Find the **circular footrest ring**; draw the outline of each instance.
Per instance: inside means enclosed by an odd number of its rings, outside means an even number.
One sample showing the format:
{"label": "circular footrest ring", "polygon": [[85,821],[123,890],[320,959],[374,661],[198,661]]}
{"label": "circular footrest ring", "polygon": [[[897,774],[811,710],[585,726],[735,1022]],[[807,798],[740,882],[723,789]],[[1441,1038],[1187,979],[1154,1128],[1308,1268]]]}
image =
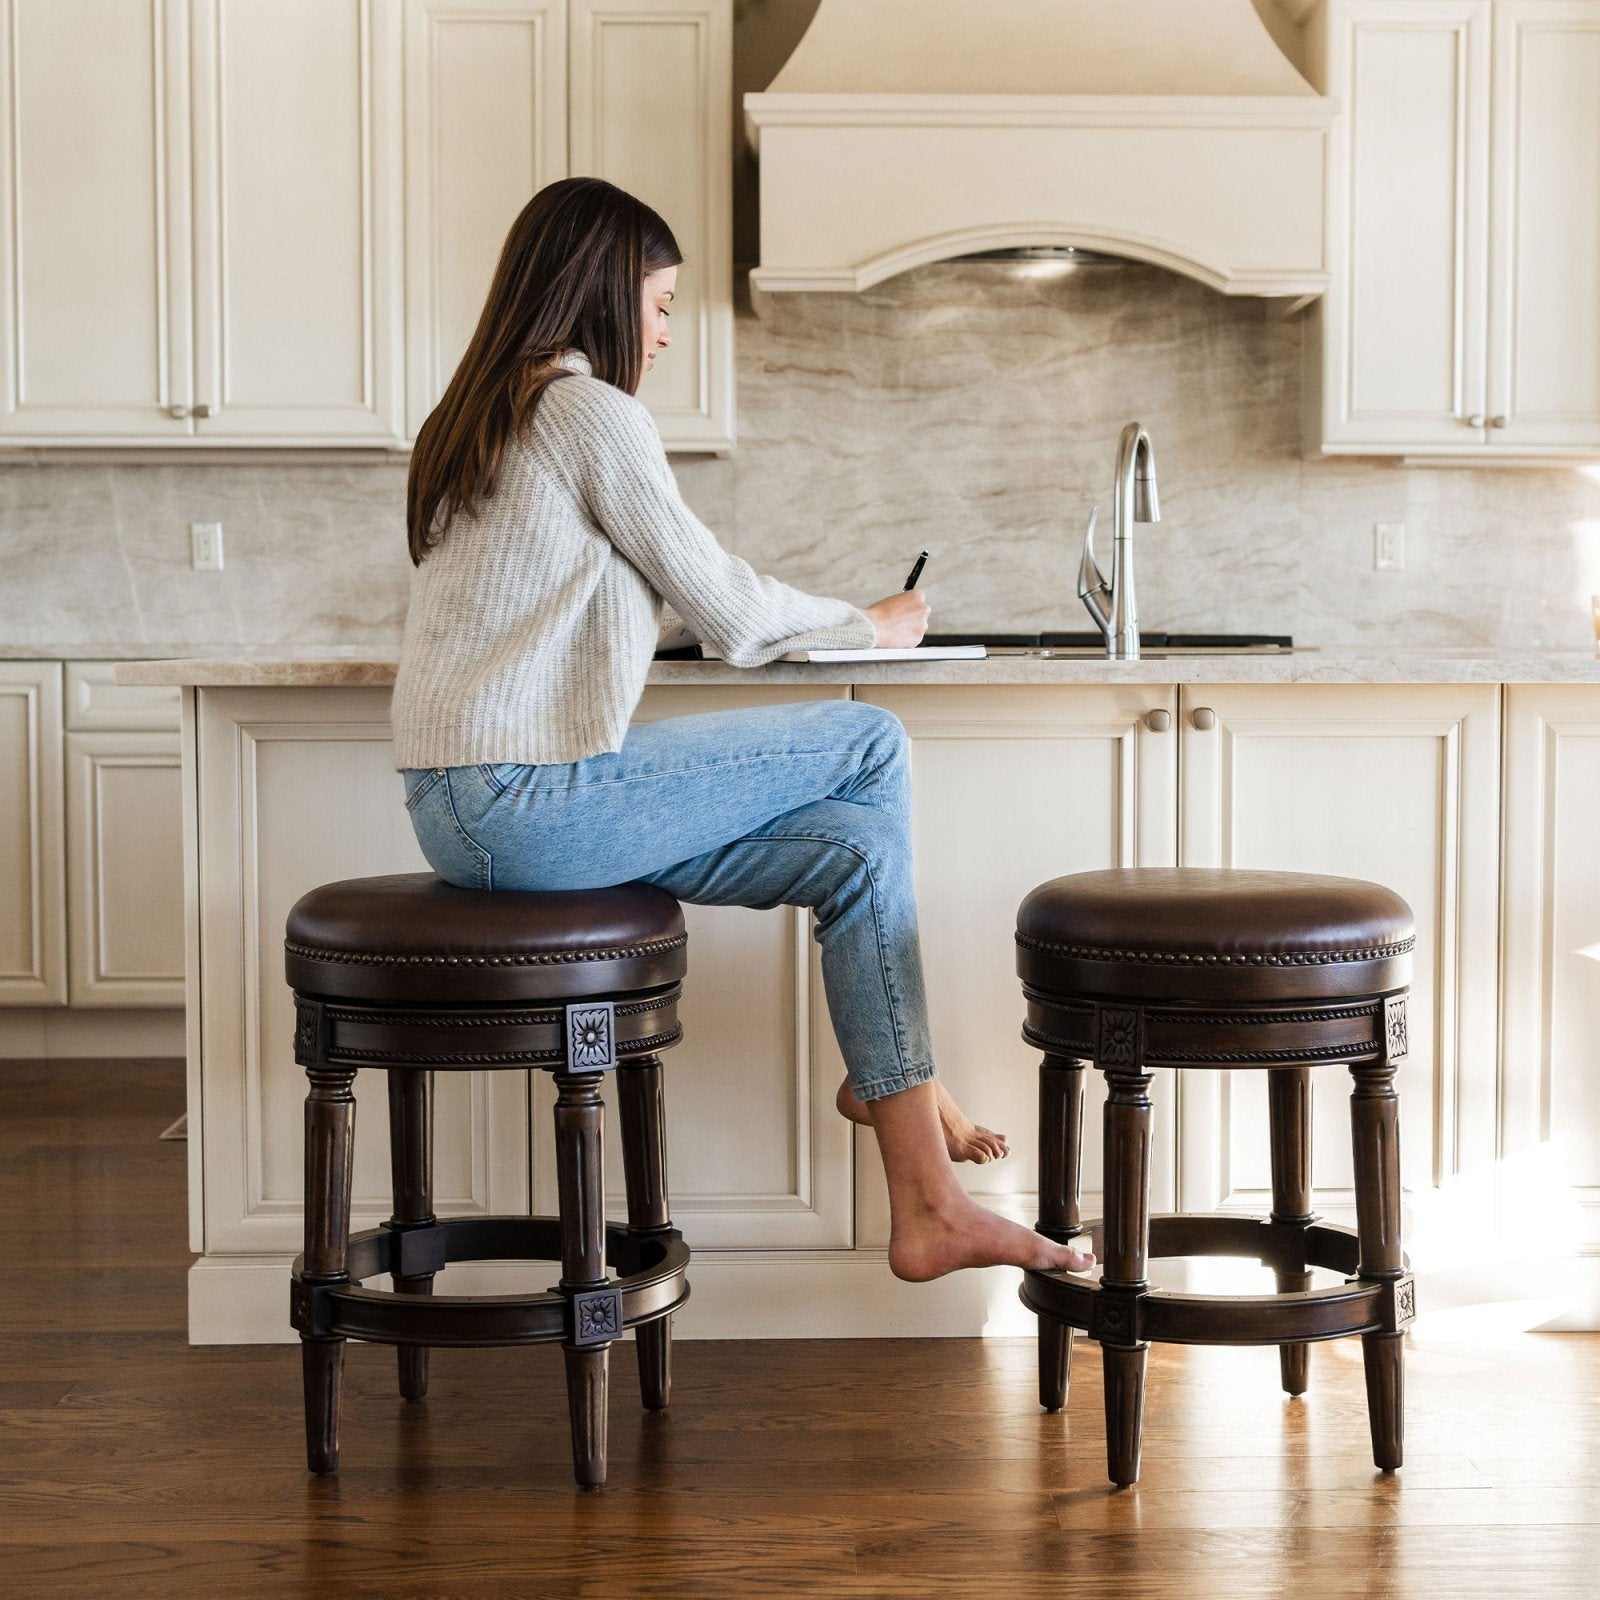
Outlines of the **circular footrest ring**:
{"label": "circular footrest ring", "polygon": [[[1083,1274],[1027,1269],[1020,1291],[1022,1302],[1034,1312],[1119,1346],[1150,1341],[1171,1343],[1263,1345],[1309,1342],[1368,1332],[1400,1332],[1415,1315],[1414,1281],[1408,1273],[1393,1279],[1361,1279],[1326,1288],[1261,1295],[1196,1295],[1163,1290],[1119,1291]],[[1353,1229],[1317,1222],[1301,1224],[1227,1214],[1182,1214],[1151,1217],[1149,1256],[1240,1256],[1297,1272],[1319,1267],[1348,1274],[1358,1269],[1359,1243]],[[1098,1256],[1104,1253],[1104,1222],[1098,1219],[1084,1225]]]}
{"label": "circular footrest ring", "polygon": [[349,1280],[324,1285],[304,1280],[304,1256],[296,1257],[291,1274],[291,1322],[301,1334],[316,1337],[349,1337],[380,1343],[457,1347],[484,1347],[561,1341],[591,1346],[607,1343],[627,1329],[669,1315],[688,1299],[688,1248],[676,1230],[634,1235],[621,1225],[605,1226],[606,1265],[621,1274],[595,1289],[510,1295],[457,1296],[407,1293],[364,1288],[363,1279],[392,1272],[411,1277],[438,1271],[451,1261],[560,1260],[560,1222],[552,1217],[477,1217],[445,1220],[421,1227],[395,1229],[385,1226],[351,1236],[346,1250]]}

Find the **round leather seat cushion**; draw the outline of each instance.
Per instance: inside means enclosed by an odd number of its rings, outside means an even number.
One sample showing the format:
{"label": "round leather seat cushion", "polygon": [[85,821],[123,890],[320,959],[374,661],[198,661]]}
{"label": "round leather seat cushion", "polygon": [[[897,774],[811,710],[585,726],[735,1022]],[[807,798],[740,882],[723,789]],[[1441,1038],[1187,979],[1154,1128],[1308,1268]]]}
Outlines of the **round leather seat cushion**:
{"label": "round leather seat cushion", "polygon": [[686,968],[686,938],[681,908],[668,892],[643,883],[561,893],[458,889],[430,873],[357,878],[323,885],[301,897],[289,914],[286,931],[286,976],[291,987],[303,993],[336,998],[418,1003],[535,1002],[643,990],[680,980]]}
{"label": "round leather seat cushion", "polygon": [[1044,991],[1140,999],[1267,1001],[1377,994],[1408,986],[1415,933],[1413,913],[1400,895],[1381,885],[1357,879],[1288,872],[1222,869],[1112,869],[1059,877],[1034,889],[1019,908],[1016,939],[1018,971],[1024,982]]}

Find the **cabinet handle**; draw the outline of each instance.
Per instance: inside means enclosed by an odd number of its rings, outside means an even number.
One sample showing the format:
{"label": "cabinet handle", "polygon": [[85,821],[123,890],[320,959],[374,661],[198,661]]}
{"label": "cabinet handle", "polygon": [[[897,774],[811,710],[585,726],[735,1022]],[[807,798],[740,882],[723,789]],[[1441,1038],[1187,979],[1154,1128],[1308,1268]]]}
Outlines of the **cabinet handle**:
{"label": "cabinet handle", "polygon": [[1213,709],[1208,707],[1198,707],[1192,714],[1192,724],[1195,729],[1203,732],[1213,730],[1216,725],[1216,715]]}
{"label": "cabinet handle", "polygon": [[1496,415],[1490,419],[1490,427],[1498,429],[1505,429],[1508,425],[1508,417],[1505,415]]}
{"label": "cabinet handle", "polygon": [[1146,716],[1145,721],[1148,730],[1154,733],[1165,733],[1171,728],[1171,718],[1169,712],[1163,709],[1151,710]]}
{"label": "cabinet handle", "polygon": [[181,404],[172,404],[167,407],[168,414],[172,419],[183,420],[190,415],[188,407]]}
{"label": "cabinet handle", "polygon": [[1480,413],[1473,413],[1465,419],[1466,425],[1475,429],[1480,429],[1484,427],[1486,419],[1484,415]]}
{"label": "cabinet handle", "polygon": [[209,405],[203,403],[195,406],[193,410],[193,417],[201,419],[208,418],[211,414],[211,409]]}

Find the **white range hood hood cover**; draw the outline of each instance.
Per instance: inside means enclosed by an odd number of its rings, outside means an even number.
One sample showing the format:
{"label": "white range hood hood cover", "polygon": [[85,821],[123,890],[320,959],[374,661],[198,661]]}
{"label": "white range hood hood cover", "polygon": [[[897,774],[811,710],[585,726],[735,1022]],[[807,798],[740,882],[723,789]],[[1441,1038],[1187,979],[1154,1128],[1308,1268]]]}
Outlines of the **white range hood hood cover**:
{"label": "white range hood hood cover", "polygon": [[1142,260],[1182,272],[1226,293],[1306,297],[1326,288],[1323,228],[1324,147],[1334,102],[1319,96],[1279,51],[1249,0],[822,0],[810,28],[767,92],[745,97],[747,128],[760,157],[762,259],[751,280],[758,291],[856,291],[917,265],[979,250],[1069,244]]}

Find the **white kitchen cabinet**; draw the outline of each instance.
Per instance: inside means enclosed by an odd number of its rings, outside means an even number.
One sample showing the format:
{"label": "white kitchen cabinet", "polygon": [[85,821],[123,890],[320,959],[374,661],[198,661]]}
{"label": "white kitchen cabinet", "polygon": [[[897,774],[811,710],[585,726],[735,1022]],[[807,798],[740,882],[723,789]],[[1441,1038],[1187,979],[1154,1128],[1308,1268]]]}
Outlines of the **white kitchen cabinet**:
{"label": "white kitchen cabinet", "polygon": [[59,662],[0,662],[0,1004],[11,1006],[60,1006],[67,1001],[65,889],[61,740],[61,667]]}
{"label": "white kitchen cabinet", "polygon": [[1523,1292],[1537,1299],[1550,1295],[1549,1275],[1575,1253],[1583,1260],[1586,1303],[1559,1308],[1564,1325],[1595,1327],[1600,1318],[1600,1073],[1596,1071],[1600,1023],[1600,828],[1596,828],[1596,797],[1600,795],[1600,688],[1584,685],[1515,685],[1507,688],[1502,1049],[1502,1115],[1498,1171],[1503,1200],[1502,1232],[1493,1254],[1512,1268]]}
{"label": "white kitchen cabinet", "polygon": [[401,436],[399,30],[392,0],[0,0],[0,198],[7,226],[0,247],[7,368],[0,437],[7,445],[351,445],[397,443]]}
{"label": "white kitchen cabinet", "polygon": [[413,437],[454,372],[476,323],[507,229],[535,189],[566,173],[601,176],[635,193],[663,214],[686,254],[672,311],[673,349],[639,389],[671,451],[724,451],[733,441],[733,352],[731,232],[731,12],[723,0],[407,0],[405,125],[409,432]]}
{"label": "white kitchen cabinet", "polygon": [[1327,0],[1307,26],[1313,80],[1341,103],[1330,149],[1328,231],[1334,254],[1330,288],[1314,312],[1304,412],[1308,453],[1384,454],[1503,463],[1591,456],[1600,451],[1600,79],[1600,0]]}
{"label": "white kitchen cabinet", "polygon": [[[1440,1267],[1428,1231],[1442,1211],[1481,1228],[1491,1217],[1498,1109],[1496,1104],[1499,866],[1499,688],[1493,685],[1210,685],[1183,690],[1181,864],[1305,871],[1371,879],[1398,890],[1413,908],[1418,930],[1409,1009],[1411,1052],[1400,1071],[1402,1172],[1411,1212],[1408,1234],[1419,1267]],[[1268,1211],[1271,1196],[1265,1073],[1184,1073],[1179,1200],[1186,1210]],[[1353,1216],[1348,1120],[1349,1074],[1329,1066],[1314,1073],[1314,1175],[1318,1207],[1344,1222]]]}
{"label": "white kitchen cabinet", "polygon": [[[680,1009],[685,1042],[665,1055],[668,1162],[673,1221],[704,1250],[848,1249],[852,1243],[850,1127],[838,1115],[833,1098],[845,1071],[828,1016],[809,912],[793,907],[769,911],[687,905],[689,968]],[[649,688],[636,716],[640,721],[742,708],[850,697],[847,686]],[[534,1210],[555,1213],[556,1186],[550,1131],[554,1092],[548,1073],[534,1077]],[[626,1216],[617,1118],[607,1117],[607,1208],[620,1220]]]}
{"label": "white kitchen cabinet", "polygon": [[[857,689],[856,698],[893,710],[909,731],[912,751],[917,901],[935,1061],[953,1096],[978,1122],[1011,1132],[1011,1155],[1003,1162],[957,1169],[966,1187],[981,1202],[1031,1225],[1038,1216],[1036,1139],[1038,1054],[1021,1039],[1023,1008],[1013,958],[1017,907],[1034,886],[1062,874],[1120,866],[1169,866],[1175,863],[1178,832],[1175,691],[1168,686],[1062,687],[955,685]],[[886,1248],[889,1235],[887,1193],[874,1137],[862,1128],[857,1137],[857,1244]],[[1157,1208],[1173,1208],[1175,1128],[1172,1074],[1159,1074],[1151,1092],[1158,1107],[1151,1195]],[[1100,1140],[1084,1140],[1084,1215],[1100,1213]],[[1104,1082],[1093,1072],[1086,1087],[1086,1128],[1097,1129]]]}
{"label": "white kitchen cabinet", "polygon": [[406,249],[408,434],[414,437],[451,378],[476,325],[508,227],[535,191],[567,172],[567,0],[405,0]]}
{"label": "white kitchen cabinet", "polygon": [[[203,1149],[203,1248],[209,1253],[295,1252],[300,1248],[305,1074],[294,1060],[292,999],[284,980],[283,941],[287,914],[298,896],[326,881],[426,868],[402,803],[401,780],[392,767],[387,691],[351,689],[299,696],[293,691],[204,691],[197,728],[201,812],[228,824],[205,827],[198,840],[200,872],[208,888],[200,913],[198,958],[206,979],[198,1020],[201,1075],[199,1105],[190,1100],[190,1136]],[[434,1162],[437,1205],[442,1214],[528,1211],[527,1073],[439,1074]],[[356,1081],[355,1227],[373,1227],[392,1211],[384,1074],[361,1074]]]}
{"label": "white kitchen cabinet", "polygon": [[732,208],[731,14],[728,0],[571,0],[571,171],[603,177],[645,200],[669,222],[684,255],[670,316],[671,348],[643,378],[638,397],[651,409],[669,450],[727,451],[734,439],[734,368],[732,278]]}
{"label": "white kitchen cabinet", "polygon": [[66,668],[65,747],[69,1000],[72,1007],[181,1008],[184,1002],[184,939],[181,771],[178,692],[116,685],[111,663],[68,663]]}

